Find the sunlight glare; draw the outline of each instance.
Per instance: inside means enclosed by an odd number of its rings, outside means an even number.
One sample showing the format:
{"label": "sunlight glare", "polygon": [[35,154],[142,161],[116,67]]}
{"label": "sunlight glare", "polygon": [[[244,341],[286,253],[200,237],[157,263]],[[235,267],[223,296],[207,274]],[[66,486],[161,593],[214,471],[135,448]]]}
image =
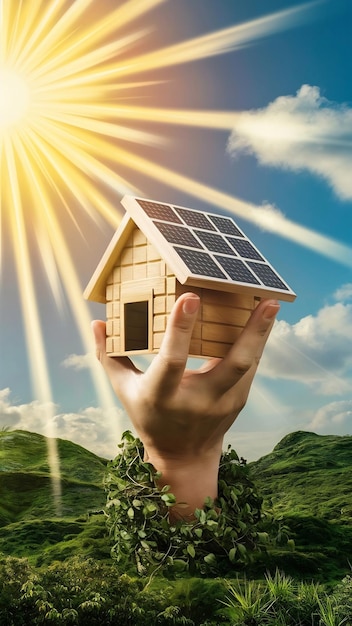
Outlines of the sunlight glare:
{"label": "sunlight glare", "polygon": [[4,67],[0,67],[0,131],[14,126],[21,122],[25,117],[29,107],[30,101],[30,92],[28,84],[23,77],[14,70]]}

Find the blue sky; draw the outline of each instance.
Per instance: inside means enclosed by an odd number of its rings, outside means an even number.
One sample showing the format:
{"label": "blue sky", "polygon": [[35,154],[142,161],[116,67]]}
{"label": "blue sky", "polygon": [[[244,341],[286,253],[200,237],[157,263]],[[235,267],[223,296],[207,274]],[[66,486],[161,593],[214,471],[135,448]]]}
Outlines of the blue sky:
{"label": "blue sky", "polygon": [[[142,107],[219,112],[235,112],[233,127],[220,129],[139,121],[133,122],[134,127],[160,137],[160,141],[133,147],[135,153],[245,203],[244,212],[233,217],[296,292],[297,301],[283,304],[247,405],[226,438],[241,455],[251,460],[270,451],[283,435],[298,429],[311,430],[321,434],[352,434],[352,407],[351,388],[352,356],[352,82],[351,2],[344,0],[301,3],[278,0],[242,0],[232,3],[225,0],[169,0],[124,28],[124,34],[146,27],[151,28],[146,38],[148,50],[157,50],[174,43],[221,31],[217,52],[196,60],[148,71],[140,78],[154,83],[129,93],[122,103]],[[48,287],[40,250],[32,241],[31,252],[39,311],[52,390],[53,422],[57,436],[74,440],[104,456],[115,455],[117,431],[124,430],[129,423],[117,401],[103,408],[89,372],[97,367],[81,342],[68,296],[63,293],[61,312]],[[0,425],[47,433],[46,403],[34,392],[28,357],[24,313],[21,309],[10,239],[4,230],[0,317]],[[77,203],[71,207],[81,231],[69,224],[57,203],[57,215],[65,224],[65,235],[83,290],[114,231],[110,223],[90,219]],[[144,196],[206,210],[220,210],[206,193],[201,197],[128,167],[123,162],[119,170]],[[247,35],[237,44],[227,42],[227,28],[246,23]],[[113,201],[119,213],[119,193],[97,182],[97,186]],[[105,0],[93,9],[107,15],[116,3]],[[88,304],[90,317],[104,317],[103,306]],[[85,24],[96,17],[86,11]],[[260,220],[252,219],[251,206]],[[298,9],[288,14],[280,13],[289,9]],[[296,236],[295,225],[302,227]]]}

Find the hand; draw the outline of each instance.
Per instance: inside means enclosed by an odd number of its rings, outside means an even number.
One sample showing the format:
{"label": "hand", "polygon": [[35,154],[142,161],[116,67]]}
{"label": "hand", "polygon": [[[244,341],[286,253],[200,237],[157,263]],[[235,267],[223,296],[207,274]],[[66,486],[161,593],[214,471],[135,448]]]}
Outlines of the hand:
{"label": "hand", "polygon": [[279,307],[275,300],[264,300],[255,309],[242,333],[224,359],[210,359],[200,369],[192,371],[185,370],[191,336],[199,307],[199,298],[195,294],[185,293],[177,300],[169,319],[166,332],[159,352],[145,373],[138,370],[127,357],[113,358],[107,356],[105,348],[105,323],[98,321],[93,323],[97,354],[110,380],[114,390],[124,406],[144,446],[146,459],[162,472],[162,484],[169,484],[178,501],[187,501],[190,511],[202,505],[206,496],[217,497],[217,474],[224,436],[246,403],[250,389],[259,361]]}

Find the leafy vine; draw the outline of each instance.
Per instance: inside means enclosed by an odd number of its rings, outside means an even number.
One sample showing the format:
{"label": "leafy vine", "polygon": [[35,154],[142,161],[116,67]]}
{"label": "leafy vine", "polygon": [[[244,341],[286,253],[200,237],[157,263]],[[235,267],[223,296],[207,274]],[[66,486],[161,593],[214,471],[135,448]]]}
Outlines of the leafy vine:
{"label": "leafy vine", "polygon": [[268,541],[268,533],[259,531],[262,517],[262,501],[248,475],[248,467],[243,459],[239,459],[236,453],[230,446],[222,455],[219,470],[217,499],[206,498],[202,509],[195,509],[193,521],[180,520],[175,523],[169,524],[169,509],[177,502],[168,484],[159,490],[157,483],[160,475],[151,464],[143,461],[143,443],[126,430],[119,445],[121,451],[108,467],[105,482],[107,493],[106,516],[112,544],[112,558],[118,562],[129,562],[133,556],[138,573],[144,575],[160,569],[168,575],[188,571],[193,574],[218,575],[235,568],[239,568],[251,561],[254,553],[263,549]]}

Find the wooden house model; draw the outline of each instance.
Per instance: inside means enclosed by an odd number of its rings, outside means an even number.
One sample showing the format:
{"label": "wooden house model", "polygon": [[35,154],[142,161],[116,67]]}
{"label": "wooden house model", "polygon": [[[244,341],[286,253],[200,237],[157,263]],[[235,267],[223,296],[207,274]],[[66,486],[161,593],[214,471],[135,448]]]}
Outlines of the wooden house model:
{"label": "wooden house model", "polygon": [[253,309],[261,298],[271,297],[289,301],[294,300],[295,294],[237,225],[229,216],[205,212],[126,195],[122,200],[126,212],[84,293],[86,299],[106,303],[107,333],[107,353],[112,356],[154,353],[159,350],[169,314],[177,297],[187,290],[200,295],[201,305],[190,344],[190,355],[203,357],[224,356],[245,325]]}

